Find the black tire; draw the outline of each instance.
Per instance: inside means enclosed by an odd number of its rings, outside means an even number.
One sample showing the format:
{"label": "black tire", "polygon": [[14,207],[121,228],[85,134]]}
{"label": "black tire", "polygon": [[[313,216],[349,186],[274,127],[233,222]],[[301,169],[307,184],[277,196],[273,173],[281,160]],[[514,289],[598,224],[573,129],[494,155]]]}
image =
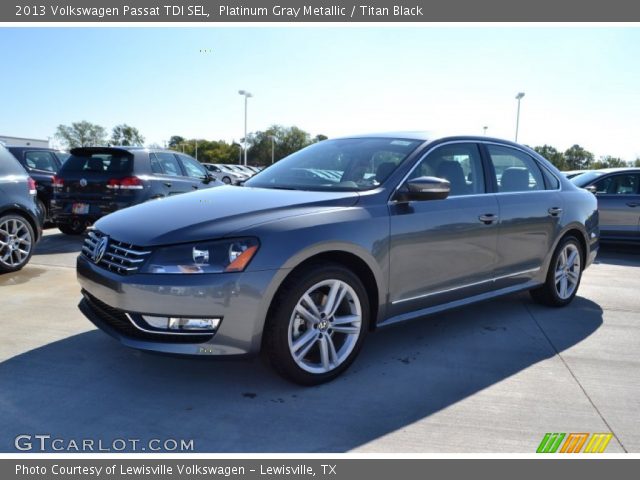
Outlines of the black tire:
{"label": "black tire", "polygon": [[82,235],[86,229],[86,225],[82,222],[76,221],[72,223],[58,224],[57,226],[60,231],[65,234],[70,235]]}
{"label": "black tire", "polygon": [[[308,386],[321,384],[333,380],[347,369],[358,355],[369,328],[370,306],[366,290],[358,277],[350,270],[337,263],[312,263],[302,270],[295,272],[284,282],[273,301],[269,317],[266,322],[264,334],[263,350],[271,364],[278,373],[287,379],[299,384]],[[289,340],[289,333],[294,317],[294,310],[306,292],[320,283],[338,280],[351,288],[349,295],[355,294],[360,305],[361,319],[359,332],[350,338],[352,351],[346,348],[345,357],[334,369],[321,373],[314,373],[307,371],[297,364],[292,355]],[[334,319],[328,318],[329,329],[321,334],[332,337],[331,346],[337,345],[343,335],[332,331],[330,322]],[[344,300],[339,308],[349,307],[355,304]],[[343,344],[332,351],[340,352],[348,340],[344,340]],[[314,345],[309,351],[312,355],[315,345],[315,340],[310,342]]]}
{"label": "black tire", "polygon": [[[571,303],[577,292],[580,284],[583,269],[584,255],[580,242],[573,236],[567,236],[561,240],[556,249],[550,263],[545,283],[540,287],[530,290],[530,294],[534,301],[541,304],[554,307],[563,307]],[[571,271],[576,271],[577,275],[577,281],[568,295],[562,295],[559,290],[562,290],[559,284],[556,280],[556,276],[558,272],[560,263],[560,257],[565,249],[577,252],[579,264],[577,268],[576,267]]]}
{"label": "black tire", "polygon": [[[21,232],[23,237],[25,232],[29,242],[29,249],[28,253],[23,259],[19,260],[15,257],[8,257],[5,261],[4,258],[9,252],[9,239],[6,233],[0,232],[0,263],[0,273],[8,273],[20,270],[28,263],[33,253],[35,246],[35,236],[33,228],[26,218],[18,214],[10,214],[0,217],[0,229],[8,221],[15,220],[19,222]],[[20,254],[14,252],[14,255]]]}
{"label": "black tire", "polygon": [[230,178],[226,176],[222,178],[222,182],[228,185],[232,183]]}

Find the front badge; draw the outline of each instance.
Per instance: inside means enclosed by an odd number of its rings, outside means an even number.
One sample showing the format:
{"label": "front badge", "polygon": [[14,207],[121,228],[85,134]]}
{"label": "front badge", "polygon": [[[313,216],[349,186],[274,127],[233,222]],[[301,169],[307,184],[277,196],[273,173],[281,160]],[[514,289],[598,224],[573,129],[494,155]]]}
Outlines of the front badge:
{"label": "front badge", "polygon": [[98,264],[102,259],[107,250],[109,238],[108,236],[103,236],[99,241],[95,248],[92,259],[95,264]]}

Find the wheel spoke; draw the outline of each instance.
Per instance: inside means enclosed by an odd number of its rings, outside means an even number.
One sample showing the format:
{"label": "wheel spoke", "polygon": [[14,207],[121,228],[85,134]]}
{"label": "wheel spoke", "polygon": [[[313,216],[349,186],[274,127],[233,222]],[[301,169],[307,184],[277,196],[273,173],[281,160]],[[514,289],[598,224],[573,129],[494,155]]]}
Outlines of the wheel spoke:
{"label": "wheel spoke", "polygon": [[314,343],[317,339],[318,335],[317,331],[313,330],[308,330],[302,334],[299,338],[295,340],[292,346],[292,350],[297,357],[303,358]]}
{"label": "wheel spoke", "polygon": [[334,332],[347,334],[349,335],[358,334],[360,331],[360,327],[359,325],[357,326],[343,326],[331,327]]}
{"label": "wheel spoke", "polygon": [[334,317],[332,324],[335,328],[336,325],[343,325],[348,324],[359,323],[361,319],[359,315],[346,315],[344,316],[340,316]]}
{"label": "wheel spoke", "polygon": [[329,349],[327,340],[325,336],[324,336],[319,339],[320,350],[320,354],[322,366],[325,370],[329,370],[330,366]]}
{"label": "wheel spoke", "polygon": [[562,298],[566,298],[567,294],[567,290],[568,284],[567,278],[563,276],[563,277],[560,282],[560,295]]}
{"label": "wheel spoke", "polygon": [[309,295],[307,292],[302,298],[301,304],[303,302],[307,305],[311,312],[313,316],[317,317],[318,319],[320,316],[320,312],[317,305]]}
{"label": "wheel spoke", "polygon": [[555,275],[555,282],[556,284],[561,280],[564,275],[564,273],[563,269],[558,269],[560,270],[556,270]]}
{"label": "wheel spoke", "polygon": [[328,335],[326,335],[322,338],[327,342],[328,348],[329,357],[330,365],[335,366],[339,363],[339,359],[338,356],[332,337]]}
{"label": "wheel spoke", "polygon": [[578,281],[580,276],[579,273],[573,270],[569,270],[568,273],[568,277],[572,284],[576,284]]}
{"label": "wheel spoke", "polygon": [[303,306],[299,303],[296,307],[295,312],[306,321],[311,323],[312,324],[316,324],[320,320],[316,317]]}
{"label": "wheel spoke", "polygon": [[342,302],[346,293],[346,289],[344,288],[341,282],[335,281],[331,286],[330,290],[328,294],[326,303],[324,307],[324,311],[325,315],[329,317],[335,314],[335,313]]}

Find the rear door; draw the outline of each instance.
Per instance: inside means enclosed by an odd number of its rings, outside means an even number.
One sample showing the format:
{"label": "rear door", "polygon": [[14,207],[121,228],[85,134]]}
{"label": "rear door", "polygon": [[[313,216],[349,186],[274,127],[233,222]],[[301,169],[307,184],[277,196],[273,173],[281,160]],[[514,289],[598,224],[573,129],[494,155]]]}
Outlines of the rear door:
{"label": "rear door", "polygon": [[151,152],[150,158],[152,172],[158,177],[155,181],[160,183],[160,188],[165,192],[165,196],[169,196],[192,191],[191,182],[185,175],[182,167],[175,154],[168,152]]}
{"label": "rear door", "polygon": [[636,240],[640,235],[640,173],[618,173],[606,176],[594,183],[598,204],[600,231],[603,236],[624,240]]}
{"label": "rear door", "polygon": [[559,190],[559,181],[530,155],[524,151],[505,145],[487,144],[485,148],[489,161],[489,166],[493,169],[492,178],[500,209],[500,216],[498,236],[498,264],[496,270],[496,287],[500,289],[528,281],[539,271],[556,238],[563,207]]}
{"label": "rear door", "polygon": [[188,178],[191,182],[191,188],[195,190],[203,188],[209,188],[216,185],[211,180],[205,167],[196,160],[184,154],[177,154],[178,157]]}

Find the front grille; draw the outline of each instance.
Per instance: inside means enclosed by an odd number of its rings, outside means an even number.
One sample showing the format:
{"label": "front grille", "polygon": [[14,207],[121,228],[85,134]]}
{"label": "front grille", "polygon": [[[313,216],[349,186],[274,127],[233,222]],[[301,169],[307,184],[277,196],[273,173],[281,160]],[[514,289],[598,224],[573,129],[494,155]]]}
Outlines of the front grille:
{"label": "front grille", "polygon": [[[82,249],[82,254],[98,265],[121,275],[125,275],[135,273],[140,268],[151,252],[135,245],[110,238],[105,239],[106,235],[96,230],[90,230],[85,239]],[[104,241],[106,241],[106,247],[98,262],[96,262],[96,255],[101,248]]]}
{"label": "front grille", "polygon": [[145,332],[134,325],[131,318],[124,312],[108,305],[93,296],[84,289],[82,293],[89,307],[94,314],[98,316],[100,320],[117,332],[126,337],[155,342],[172,343],[187,343],[191,344],[204,343],[212,338],[214,334],[208,334],[196,335],[192,334],[186,335],[182,334],[160,333]]}

